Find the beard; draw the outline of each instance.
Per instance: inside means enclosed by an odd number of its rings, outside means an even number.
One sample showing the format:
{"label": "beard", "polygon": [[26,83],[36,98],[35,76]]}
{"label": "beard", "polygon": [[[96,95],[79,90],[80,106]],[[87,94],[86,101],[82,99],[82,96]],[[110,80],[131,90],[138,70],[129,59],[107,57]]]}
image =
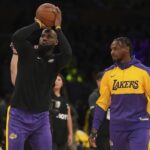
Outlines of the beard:
{"label": "beard", "polygon": [[116,63],[120,63],[121,61],[121,59],[113,59],[113,62]]}
{"label": "beard", "polygon": [[123,57],[119,57],[114,55],[113,57],[112,55],[112,59],[114,63],[121,63],[123,59]]}
{"label": "beard", "polygon": [[51,58],[54,50],[55,46],[56,45],[39,45],[38,52],[39,56],[45,60],[51,59],[50,58],[50,56]]}

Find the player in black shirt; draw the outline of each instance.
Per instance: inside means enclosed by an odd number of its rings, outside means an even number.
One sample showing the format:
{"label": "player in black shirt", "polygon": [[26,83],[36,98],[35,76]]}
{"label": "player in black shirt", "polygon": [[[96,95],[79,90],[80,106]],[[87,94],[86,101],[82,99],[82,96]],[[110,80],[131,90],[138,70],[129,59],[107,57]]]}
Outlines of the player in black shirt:
{"label": "player in black shirt", "polygon": [[[61,12],[59,8],[55,7],[56,18],[55,25],[55,30],[49,29],[44,29],[39,40],[39,44],[37,49],[35,49],[28,39],[33,33],[43,27],[45,26],[38,20],[34,23],[28,26],[22,28],[16,31],[13,36],[12,39],[14,46],[17,50],[18,55],[17,74],[15,85],[14,93],[11,102],[11,106],[8,108],[6,136],[6,150],[24,150],[24,140],[29,139],[31,145],[33,150],[52,150],[50,126],[49,121],[49,111],[50,89],[50,83],[52,83],[56,77],[58,72],[67,64],[71,57],[72,53],[71,47],[63,33],[61,29]],[[60,50],[60,54],[53,54],[53,51],[58,44]]]}

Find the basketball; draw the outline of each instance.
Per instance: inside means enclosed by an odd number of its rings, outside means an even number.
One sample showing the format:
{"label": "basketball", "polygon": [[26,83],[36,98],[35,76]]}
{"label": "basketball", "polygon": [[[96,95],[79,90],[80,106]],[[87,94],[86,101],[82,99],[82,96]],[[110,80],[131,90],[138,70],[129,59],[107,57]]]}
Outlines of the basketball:
{"label": "basketball", "polygon": [[52,13],[52,9],[54,9],[54,5],[50,3],[45,3],[43,4],[42,4],[37,8],[36,13],[36,18],[40,20],[46,27],[50,27],[54,26],[56,17],[56,15],[53,11]]}

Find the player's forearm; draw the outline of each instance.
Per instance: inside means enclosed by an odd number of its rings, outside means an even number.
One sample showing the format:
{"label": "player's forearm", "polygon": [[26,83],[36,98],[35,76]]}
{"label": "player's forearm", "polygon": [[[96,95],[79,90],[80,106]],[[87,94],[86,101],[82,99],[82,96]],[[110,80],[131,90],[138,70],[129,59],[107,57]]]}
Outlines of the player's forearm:
{"label": "player's forearm", "polygon": [[93,122],[92,127],[93,128],[98,130],[102,123],[106,114],[106,111],[105,111],[101,108],[98,106],[96,106],[95,109]]}
{"label": "player's forearm", "polygon": [[72,120],[70,109],[70,106],[68,109],[68,115],[67,124],[69,136],[70,134],[72,137],[73,133],[73,129]]}
{"label": "player's forearm", "polygon": [[18,55],[13,55],[11,61],[10,67],[11,79],[13,86],[15,85],[17,72],[17,67],[18,59]]}
{"label": "player's forearm", "polygon": [[67,39],[63,33],[61,29],[57,29],[59,30],[56,30],[58,36],[59,44],[60,52],[63,54],[61,55],[66,55],[70,57],[72,56],[72,49]]}
{"label": "player's forearm", "polygon": [[15,86],[16,78],[17,73],[12,71],[11,72],[11,81],[13,86]]}
{"label": "player's forearm", "polygon": [[16,31],[13,35],[12,39],[13,43],[17,42],[18,41],[27,40],[28,36],[29,38],[31,34],[35,31],[39,29],[40,29],[39,24],[38,23],[34,23],[28,26],[26,26]]}

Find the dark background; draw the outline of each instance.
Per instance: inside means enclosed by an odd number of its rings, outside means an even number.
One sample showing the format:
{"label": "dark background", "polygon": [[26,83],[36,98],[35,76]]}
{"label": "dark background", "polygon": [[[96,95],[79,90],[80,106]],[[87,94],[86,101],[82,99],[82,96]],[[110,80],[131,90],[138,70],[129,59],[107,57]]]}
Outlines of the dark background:
{"label": "dark background", "polygon": [[79,119],[80,125],[82,128],[85,113],[84,113],[88,106],[87,103],[88,96],[95,86],[95,76],[97,72],[102,70],[112,64],[112,61],[110,55],[110,44],[113,39],[119,36],[127,36],[131,39],[133,43],[134,53],[138,59],[139,59],[146,65],[150,66],[150,0],[53,0],[49,1],[45,0],[0,0],[0,62],[0,96],[6,100],[6,101],[10,101],[10,96],[13,90],[10,80],[10,76],[9,67],[12,53],[9,47],[10,42],[12,34],[19,28],[26,25],[32,23],[35,15],[36,8],[42,3],[49,2],[59,6],[62,11],[63,17],[63,23],[62,27],[65,34],[69,40],[73,50],[73,58],[70,64],[62,71],[65,76],[67,80],[68,89],[71,103],[75,106],[79,113],[81,114]]}

